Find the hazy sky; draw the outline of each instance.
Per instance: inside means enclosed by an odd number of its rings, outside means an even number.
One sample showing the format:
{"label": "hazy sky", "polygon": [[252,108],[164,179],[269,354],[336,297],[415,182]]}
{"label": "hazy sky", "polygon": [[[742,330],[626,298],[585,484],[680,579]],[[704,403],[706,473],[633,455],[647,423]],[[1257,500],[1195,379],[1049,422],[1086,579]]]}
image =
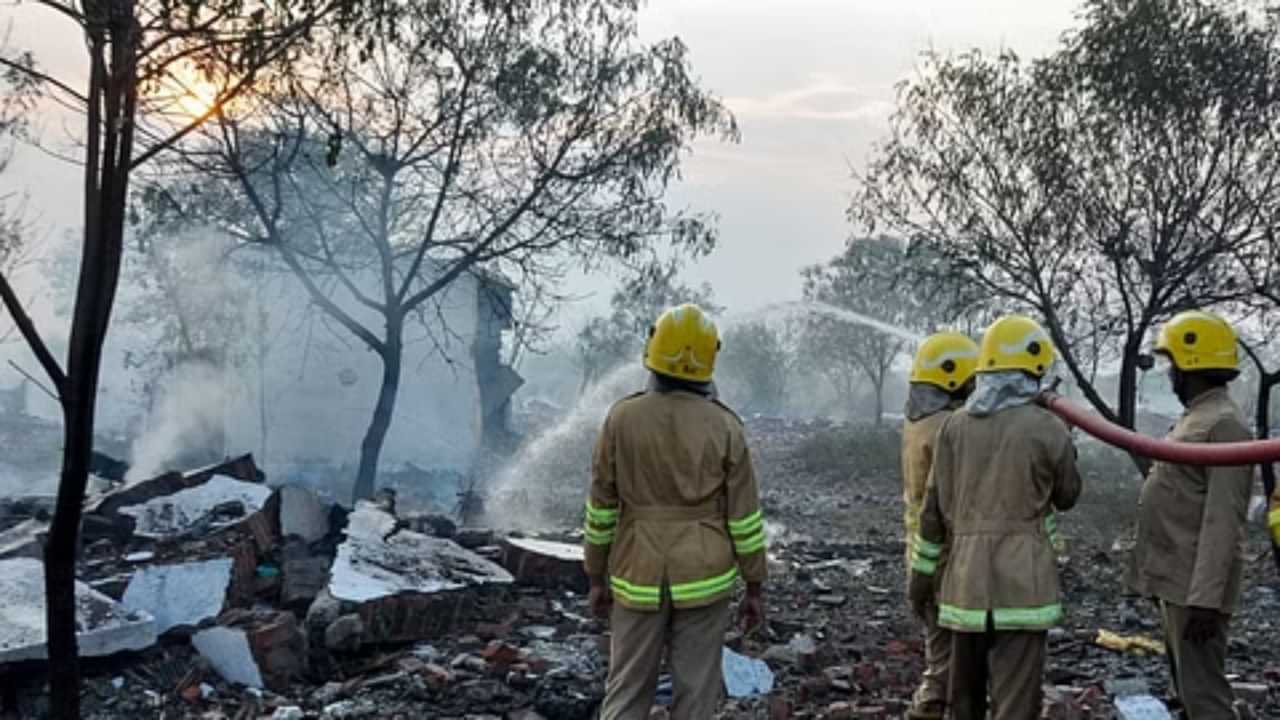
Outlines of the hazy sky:
{"label": "hazy sky", "polygon": [[[874,140],[883,134],[892,104],[894,83],[910,75],[921,51],[1009,47],[1026,56],[1044,53],[1073,21],[1075,2],[1063,0],[698,0],[653,0],[642,13],[641,31],[649,40],[678,34],[690,48],[693,63],[705,86],[721,96],[735,113],[743,132],[740,144],[700,143],[687,165],[684,182],[672,193],[676,204],[719,214],[722,242],[716,253],[690,270],[691,279],[711,281],[721,302],[738,311],[799,296],[799,269],[836,254],[852,230],[843,217],[852,186],[849,167],[862,165]],[[48,233],[51,226],[75,221],[80,211],[78,170],[25,148],[0,180],[0,192],[23,189],[30,193],[30,209]],[[67,24],[28,4],[0,7],[0,17],[13,20],[11,44],[33,48],[44,66],[76,78],[84,52]],[[613,278],[576,278],[575,290],[596,295],[590,306],[604,302]],[[60,121],[43,122],[44,137],[56,141],[66,138]],[[566,322],[573,323],[587,311],[585,307],[567,312]]]}

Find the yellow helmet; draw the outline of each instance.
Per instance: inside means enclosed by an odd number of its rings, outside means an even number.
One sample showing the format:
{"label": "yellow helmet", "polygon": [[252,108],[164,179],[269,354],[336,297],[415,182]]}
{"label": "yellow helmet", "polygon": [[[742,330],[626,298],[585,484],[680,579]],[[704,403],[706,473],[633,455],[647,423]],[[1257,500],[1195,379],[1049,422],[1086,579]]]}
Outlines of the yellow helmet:
{"label": "yellow helmet", "polygon": [[720,345],[717,327],[701,308],[691,303],[666,310],[651,329],[645,350],[644,365],[650,370],[665,376],[696,382],[711,382]]}
{"label": "yellow helmet", "polygon": [[914,357],[909,382],[931,384],[949,392],[959,389],[973,377],[978,363],[979,347],[973,340],[963,334],[952,332],[942,332],[930,336],[921,343]]}
{"label": "yellow helmet", "polygon": [[1156,352],[1166,354],[1177,368],[1184,371],[1217,370],[1237,370],[1238,364],[1237,336],[1230,324],[1219,316],[1201,311],[1186,311],[1176,315],[1163,325],[1158,334],[1154,348]]}
{"label": "yellow helmet", "polygon": [[995,321],[985,332],[982,339],[977,371],[981,373],[1012,370],[1021,370],[1039,378],[1044,377],[1054,361],[1055,351],[1049,336],[1042,326],[1033,319],[1019,315],[1006,315]]}

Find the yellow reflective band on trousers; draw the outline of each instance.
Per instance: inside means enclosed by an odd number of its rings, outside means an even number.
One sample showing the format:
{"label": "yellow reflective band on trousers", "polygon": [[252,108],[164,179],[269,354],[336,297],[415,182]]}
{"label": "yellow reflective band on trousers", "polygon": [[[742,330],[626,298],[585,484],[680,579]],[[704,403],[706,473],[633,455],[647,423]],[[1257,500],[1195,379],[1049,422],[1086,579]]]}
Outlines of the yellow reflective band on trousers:
{"label": "yellow reflective band on trousers", "polygon": [[[1036,608],[998,608],[990,611],[994,628],[998,630],[1045,630],[1058,624],[1063,619],[1063,610],[1061,604],[1057,603]],[[988,610],[968,610],[944,603],[940,605],[938,621],[941,626],[963,631],[982,632],[986,630]]]}
{"label": "yellow reflective band on trousers", "polygon": [[760,551],[764,549],[766,541],[762,511],[758,510],[738,520],[729,520],[728,525],[737,554],[745,555]]}
{"label": "yellow reflective band on trousers", "polygon": [[[735,566],[722,575],[704,580],[670,585],[671,600],[676,603],[695,602],[725,593],[732,589],[738,577],[738,570]],[[641,606],[645,605],[658,606],[661,600],[661,587],[635,584],[618,577],[612,577],[610,581],[613,592],[622,599],[631,604]]]}
{"label": "yellow reflective band on trousers", "polygon": [[601,508],[595,506],[588,500],[586,507],[586,520],[584,524],[584,537],[589,544],[601,546],[611,545],[616,535],[616,526],[619,513],[617,509]]}
{"label": "yellow reflective band on trousers", "polygon": [[1273,542],[1280,543],[1280,508],[1269,510],[1267,517],[1267,522]]}

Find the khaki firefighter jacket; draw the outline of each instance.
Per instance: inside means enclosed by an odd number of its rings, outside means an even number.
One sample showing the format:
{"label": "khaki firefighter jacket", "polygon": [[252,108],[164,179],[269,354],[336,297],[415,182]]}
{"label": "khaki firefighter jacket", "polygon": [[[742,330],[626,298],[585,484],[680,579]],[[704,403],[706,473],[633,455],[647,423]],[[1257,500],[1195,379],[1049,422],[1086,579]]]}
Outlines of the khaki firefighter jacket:
{"label": "khaki firefighter jacket", "polygon": [[920,515],[924,504],[937,433],[955,408],[946,408],[915,421],[905,420],[902,433],[902,462],[904,513],[904,523],[908,552],[908,563],[910,560],[912,543],[918,532]]}
{"label": "khaki firefighter jacket", "polygon": [[739,575],[749,583],[766,580],[765,533],[756,480],[741,421],[723,405],[688,391],[644,392],[621,401],[609,412],[595,449],[585,528],[585,569],[594,579],[607,575],[617,603],[635,610],[658,610],[665,582],[675,608],[705,607],[729,595]]}
{"label": "khaki firefighter jacket", "polygon": [[[1129,583],[1136,592],[1178,605],[1215,609],[1228,615],[1234,612],[1240,595],[1246,524],[1253,477],[1253,467],[1198,467],[1158,462],[1153,465],[1141,490],[1137,541],[1131,562]],[[1237,407],[1224,388],[1212,390],[1195,398],[1168,435],[1169,440],[1189,442],[1228,442],[1248,440],[1252,438]]]}
{"label": "khaki firefighter jacket", "polygon": [[1053,511],[1073,508],[1082,490],[1075,449],[1066,426],[1044,408],[1029,403],[978,418],[961,409],[946,420],[938,435],[927,496],[915,545],[914,572],[934,574],[938,557],[947,556],[939,593],[939,625],[960,632],[985,632],[989,613],[996,630],[1047,630],[1062,618],[1053,535],[1056,531]]}

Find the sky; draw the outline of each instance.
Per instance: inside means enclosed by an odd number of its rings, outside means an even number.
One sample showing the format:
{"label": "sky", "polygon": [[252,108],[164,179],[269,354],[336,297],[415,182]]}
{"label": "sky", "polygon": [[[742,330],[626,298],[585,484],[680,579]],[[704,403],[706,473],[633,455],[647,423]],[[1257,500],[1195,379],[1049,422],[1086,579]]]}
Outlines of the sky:
{"label": "sky", "polygon": [[[690,49],[692,65],[703,85],[723,99],[741,126],[739,144],[699,141],[687,161],[682,182],[671,191],[673,206],[717,214],[721,241],[716,252],[687,270],[689,280],[710,282],[720,303],[739,313],[800,296],[800,269],[838,254],[854,229],[845,219],[854,168],[860,167],[887,128],[896,83],[911,76],[921,51],[1011,48],[1026,57],[1044,54],[1073,22],[1076,2],[1063,0],[701,0],[649,0],[640,17],[640,32],[647,41],[678,35]],[[75,222],[80,211],[78,169],[29,148],[20,148],[11,169],[0,176],[0,192],[26,192],[38,239],[57,238],[60,227]],[[32,49],[41,63],[59,77],[82,78],[83,48],[63,21],[29,4],[0,6],[0,34],[11,20],[10,44]],[[561,322],[570,327],[605,305],[616,278],[600,275],[573,277],[569,290],[586,299],[565,311]],[[40,123],[45,140],[65,144],[64,121],[50,115]]]}

